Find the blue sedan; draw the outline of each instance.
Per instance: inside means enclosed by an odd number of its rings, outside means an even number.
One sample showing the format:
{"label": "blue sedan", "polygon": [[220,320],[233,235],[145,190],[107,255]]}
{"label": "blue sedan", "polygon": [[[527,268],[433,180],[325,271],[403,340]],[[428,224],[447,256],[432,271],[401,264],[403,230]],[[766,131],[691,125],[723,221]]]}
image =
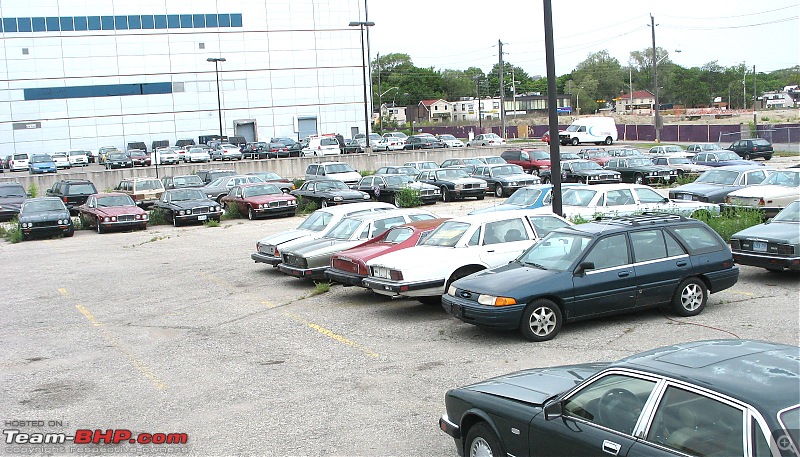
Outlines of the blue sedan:
{"label": "blue sedan", "polygon": [[31,156],[29,163],[29,170],[30,174],[57,173],[57,167],[53,159],[50,155],[46,154],[35,154]]}
{"label": "blue sedan", "polygon": [[[491,206],[474,210],[469,215],[500,211],[527,209],[533,209],[546,206],[550,206],[552,198],[552,184],[537,184],[523,187],[514,192],[503,204]],[[572,187],[585,187],[585,184],[570,183],[562,186],[564,189]]]}

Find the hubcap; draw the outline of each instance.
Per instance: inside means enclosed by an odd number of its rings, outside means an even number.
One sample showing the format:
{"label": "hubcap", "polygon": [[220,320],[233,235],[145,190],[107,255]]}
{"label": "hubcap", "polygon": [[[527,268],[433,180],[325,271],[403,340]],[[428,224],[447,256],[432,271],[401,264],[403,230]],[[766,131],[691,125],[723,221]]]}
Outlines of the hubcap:
{"label": "hubcap", "polygon": [[532,313],[529,324],[532,332],[538,336],[545,336],[552,332],[556,325],[556,319],[555,314],[550,308],[545,307],[538,308]]}
{"label": "hubcap", "polygon": [[470,449],[469,457],[493,457],[493,453],[487,441],[481,437],[477,437],[472,443]]}
{"label": "hubcap", "polygon": [[701,287],[695,284],[688,284],[683,290],[681,296],[681,301],[682,305],[685,309],[689,311],[693,311],[700,307],[702,302],[703,292]]}

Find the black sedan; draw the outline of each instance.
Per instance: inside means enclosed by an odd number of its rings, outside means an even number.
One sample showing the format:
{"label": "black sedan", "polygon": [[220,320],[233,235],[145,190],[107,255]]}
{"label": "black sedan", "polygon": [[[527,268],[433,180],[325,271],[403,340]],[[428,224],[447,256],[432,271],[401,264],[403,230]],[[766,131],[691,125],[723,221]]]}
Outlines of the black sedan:
{"label": "black sedan", "polygon": [[13,219],[19,213],[21,205],[26,199],[28,194],[25,189],[21,184],[14,182],[0,182],[0,221],[5,221]]}
{"label": "black sedan", "polygon": [[640,353],[612,363],[596,363],[527,370],[498,377],[448,391],[445,396],[446,413],[439,420],[439,428],[454,438],[458,454],[473,456],[671,456],[734,456],[753,455],[796,456],[800,447],[797,428],[800,421],[800,391],[797,387],[800,370],[799,347],[751,340],[714,340],[679,344]]}
{"label": "black sedan", "polygon": [[734,260],[738,264],[764,268],[772,272],[776,272],[784,270],[800,271],[800,200],[796,200],[779,212],[776,216],[765,223],[747,228],[732,235],[730,239],[730,244]]}
{"label": "black sedan", "polygon": [[105,165],[106,169],[123,168],[134,168],[134,162],[128,154],[119,152],[112,152],[107,155],[105,161]]}
{"label": "black sedan", "polygon": [[402,174],[414,178],[419,174],[419,170],[414,167],[410,166],[385,166],[377,169],[375,174]]}
{"label": "black sedan", "polygon": [[541,183],[539,176],[526,174],[521,166],[510,164],[499,164],[497,165],[490,165],[476,166],[474,171],[470,176],[487,181],[487,191],[493,192],[495,196],[500,198],[509,196],[522,187]]}
{"label": "black sedan", "polygon": [[726,197],[729,193],[744,187],[758,184],[765,180],[771,170],[759,165],[748,165],[746,166],[735,166],[721,167],[709,170],[701,175],[693,182],[669,190],[669,199],[675,199],[724,204]]}
{"label": "black sedan", "polygon": [[643,156],[641,157],[618,157],[613,158],[606,163],[605,169],[619,172],[621,176],[622,182],[640,184],[646,184],[659,183],[668,184],[674,182],[677,178],[677,171],[671,168],[659,165],[655,165],[651,159]]}
{"label": "black sedan", "polygon": [[62,235],[66,237],[71,237],[74,233],[74,228],[69,211],[60,198],[54,197],[41,197],[26,200],[22,203],[18,219],[18,226],[22,234],[22,239],[27,240],[33,235]]}
{"label": "black sedan", "polygon": [[285,137],[281,137],[277,138],[272,138],[267,147],[266,156],[269,158],[276,158],[299,157],[301,154],[302,147],[300,143],[291,138]]}
{"label": "black sedan", "polygon": [[[350,203],[366,202],[370,200],[370,195],[364,192],[351,189],[342,181],[329,179],[306,181],[299,189],[289,192],[294,196],[305,201],[309,201],[313,202],[319,207],[325,207]],[[302,205],[302,203],[297,204]]]}
{"label": "black sedan", "polygon": [[220,205],[216,201],[209,199],[205,193],[197,188],[181,188],[166,190],[154,204],[154,209],[163,211],[176,227],[181,224],[188,222],[203,222],[207,220],[215,220],[219,222],[223,211]]}
{"label": "black sedan", "polygon": [[437,139],[435,137],[422,135],[415,135],[407,138],[403,148],[405,150],[430,149],[444,147],[443,143],[442,143]]}
{"label": "black sedan", "polygon": [[[605,184],[621,183],[621,174],[613,170],[605,170],[595,162],[587,160],[571,160],[561,162],[561,182],[566,183]],[[540,170],[539,176],[544,184],[551,182],[551,169]]]}
{"label": "black sedan", "polygon": [[402,174],[388,174],[384,175],[376,174],[364,177],[360,180],[356,187],[357,190],[367,193],[376,200],[392,203],[399,207],[401,206],[398,197],[398,193],[405,189],[411,189],[417,192],[420,199],[424,204],[435,204],[441,197],[440,189],[432,185],[414,181],[414,179]]}
{"label": "black sedan", "polygon": [[355,139],[347,140],[341,150],[342,154],[346,154],[361,153],[365,152],[366,142],[366,138]]}

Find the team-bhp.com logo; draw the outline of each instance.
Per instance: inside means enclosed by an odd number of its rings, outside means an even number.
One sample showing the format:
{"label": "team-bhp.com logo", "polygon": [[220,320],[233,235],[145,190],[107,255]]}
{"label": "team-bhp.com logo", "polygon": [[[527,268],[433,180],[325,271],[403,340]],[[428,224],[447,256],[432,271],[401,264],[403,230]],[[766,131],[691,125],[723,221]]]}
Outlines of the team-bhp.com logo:
{"label": "team-bhp.com logo", "polygon": [[70,442],[74,444],[122,444],[126,443],[133,444],[186,444],[188,440],[188,433],[135,433],[125,429],[115,429],[99,430],[79,429],[75,431],[74,435],[69,435],[65,433],[26,433],[16,429],[2,430],[5,437],[5,444],[64,444]]}

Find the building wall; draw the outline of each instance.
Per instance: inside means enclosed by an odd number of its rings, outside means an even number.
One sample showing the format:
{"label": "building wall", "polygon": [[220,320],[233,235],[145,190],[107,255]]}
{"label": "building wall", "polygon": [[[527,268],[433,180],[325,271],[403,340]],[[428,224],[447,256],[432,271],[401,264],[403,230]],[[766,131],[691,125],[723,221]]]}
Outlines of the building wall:
{"label": "building wall", "polygon": [[4,0],[0,5],[3,43],[0,52],[4,64],[0,70],[0,155],[16,152],[44,152],[111,145],[122,148],[131,141],[171,140],[219,133],[217,90],[214,63],[207,62],[208,57],[224,57],[219,70],[224,135],[234,135],[235,120],[255,120],[259,140],[276,136],[296,137],[297,117],[317,117],[319,132],[348,132],[352,126],[364,126],[360,32],[348,26],[349,21],[363,20],[363,2],[356,0],[196,0],[189,2],[178,0],[44,0],[40,1]]}

